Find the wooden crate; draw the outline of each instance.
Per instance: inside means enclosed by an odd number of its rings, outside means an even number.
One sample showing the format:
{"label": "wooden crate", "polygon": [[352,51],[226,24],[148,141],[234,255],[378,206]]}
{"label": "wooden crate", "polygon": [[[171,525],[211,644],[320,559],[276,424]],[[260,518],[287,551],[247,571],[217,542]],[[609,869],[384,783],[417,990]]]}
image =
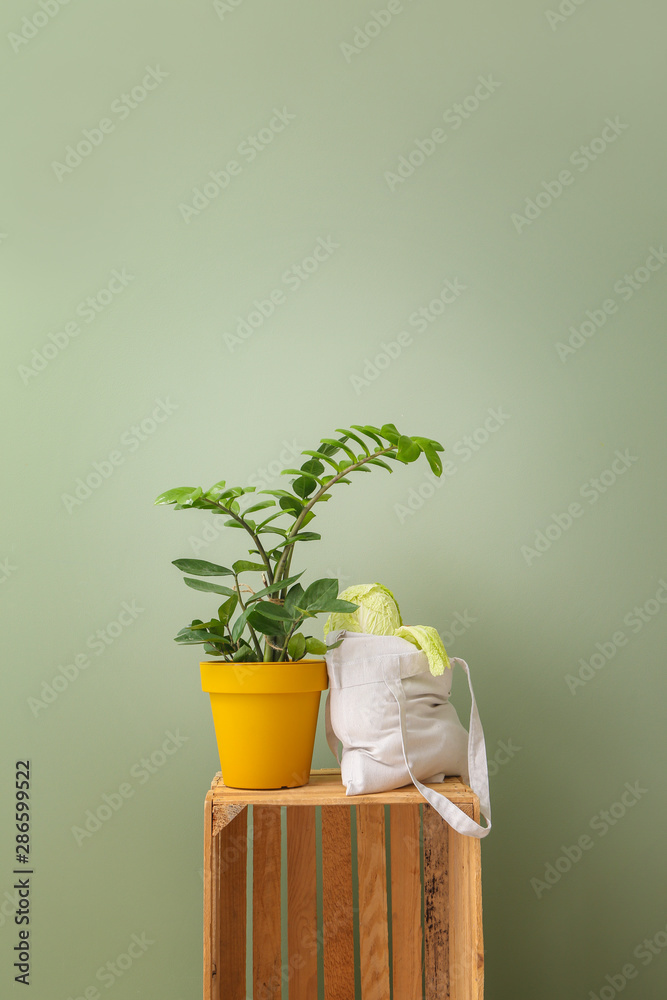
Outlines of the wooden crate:
{"label": "wooden crate", "polygon": [[[325,1000],[355,1000],[355,951],[361,984],[361,1000],[389,1000],[391,979],[394,1000],[483,1000],[483,958],[480,841],[455,833],[411,786],[381,794],[347,797],[338,770],[315,771],[305,787],[272,791],[239,790],[225,787],[218,773],[205,801],[204,1000],[318,1000],[318,961],[322,962]],[[252,859],[252,982],[246,984],[248,805],[253,808]],[[478,797],[458,778],[450,778],[435,787],[479,823]],[[287,964],[282,965],[281,950],[281,807],[285,807],[287,866]],[[316,807],[321,807],[321,865],[322,921],[318,927],[316,829]],[[352,851],[351,806],[355,809],[356,859]],[[385,845],[386,804],[389,808],[390,853]]]}

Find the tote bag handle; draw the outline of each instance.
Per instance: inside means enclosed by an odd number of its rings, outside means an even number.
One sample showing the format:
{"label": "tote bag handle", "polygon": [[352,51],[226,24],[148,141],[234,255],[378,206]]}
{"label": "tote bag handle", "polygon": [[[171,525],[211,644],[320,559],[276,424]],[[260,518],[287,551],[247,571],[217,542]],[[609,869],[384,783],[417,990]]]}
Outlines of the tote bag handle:
{"label": "tote bag handle", "polygon": [[480,825],[444,796],[426,786],[415,777],[411,768],[406,727],[406,698],[400,676],[384,677],[385,683],[398,703],[402,746],[405,762],[412,781],[422,795],[436,811],[456,832],[480,839],[487,836],[492,827],[486,753],[484,735],[474,695],[468,666],[466,662],[458,658],[452,658],[452,663],[458,663],[466,673],[471,696],[471,708],[468,745],[468,765],[470,786],[479,799],[481,814],[487,822],[486,828]]}
{"label": "tote bag handle", "polygon": [[[401,729],[401,745],[406,766],[413,784],[435,810],[456,832],[480,839],[487,836],[491,829],[491,804],[489,794],[489,775],[483,731],[467,662],[456,657],[451,657],[452,664],[458,663],[465,672],[470,690],[470,726],[468,734],[468,767],[470,786],[479,800],[479,809],[487,824],[484,828],[445,797],[423,784],[413,775],[407,744],[407,735],[405,721],[406,702],[403,684],[399,675],[388,678],[384,670],[384,681],[396,700]],[[338,742],[331,723],[331,709],[329,703],[330,691],[325,706],[324,719],[328,746],[340,765]]]}

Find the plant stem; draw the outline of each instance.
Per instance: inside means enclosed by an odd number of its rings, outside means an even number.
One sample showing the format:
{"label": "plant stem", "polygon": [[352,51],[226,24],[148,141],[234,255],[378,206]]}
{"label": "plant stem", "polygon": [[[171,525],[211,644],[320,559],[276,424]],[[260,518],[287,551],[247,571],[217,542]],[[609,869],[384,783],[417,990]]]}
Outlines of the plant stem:
{"label": "plant stem", "polygon": [[[289,539],[298,533],[306,515],[325,492],[333,485],[349,473],[367,463],[370,459],[377,458],[383,455],[388,455],[396,452],[398,446],[393,446],[374,452],[360,460],[355,464],[348,467],[330,480],[312,497],[297,517],[291,530],[286,540],[289,544]],[[276,581],[287,578],[289,575],[294,545],[288,546],[284,550],[276,567],[275,576]],[[280,595],[284,597],[283,591]]]}
{"label": "plant stem", "polygon": [[[257,656],[261,659],[263,658],[262,650],[255,632],[250,623],[246,621],[247,627],[248,625]],[[238,578],[238,574],[234,574],[235,584],[235,588],[237,592],[239,605],[244,612],[246,608],[241,595],[241,589]]]}
{"label": "plant stem", "polygon": [[280,655],[277,662],[284,662],[285,658],[287,654],[287,647],[293,633],[302,625],[305,620],[305,616],[302,616],[293,626],[290,631],[286,639]]}
{"label": "plant stem", "polygon": [[269,558],[258,536],[250,527],[241,515],[238,514],[218,501],[209,500],[209,502],[220,508],[224,512],[240,523],[245,530],[250,534],[264,563],[270,583],[274,583],[274,575]]}

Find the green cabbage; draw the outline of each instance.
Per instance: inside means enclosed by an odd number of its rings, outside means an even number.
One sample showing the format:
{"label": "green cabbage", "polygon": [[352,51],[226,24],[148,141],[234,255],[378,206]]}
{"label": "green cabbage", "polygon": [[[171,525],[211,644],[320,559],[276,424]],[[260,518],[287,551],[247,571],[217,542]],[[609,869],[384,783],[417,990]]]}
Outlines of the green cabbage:
{"label": "green cabbage", "polygon": [[324,636],[330,632],[345,629],[352,632],[377,635],[394,635],[410,642],[426,654],[431,674],[435,676],[442,675],[445,668],[452,668],[441,638],[435,627],[428,626],[404,626],[398,605],[391,591],[379,583],[349,587],[339,595],[340,599],[349,601],[359,605],[354,613],[331,613],[324,626]]}
{"label": "green cabbage", "polygon": [[402,623],[401,614],[393,594],[386,588],[378,583],[366,585],[357,585],[348,588],[339,595],[339,599],[350,601],[359,605],[356,611],[351,613],[331,613],[324,626],[324,634],[341,629],[368,634],[381,635],[392,635]]}
{"label": "green cabbage", "polygon": [[426,653],[431,674],[435,676],[443,675],[445,667],[450,668],[451,666],[440,635],[434,627],[426,626],[403,626],[396,629],[394,634],[409,641]]}

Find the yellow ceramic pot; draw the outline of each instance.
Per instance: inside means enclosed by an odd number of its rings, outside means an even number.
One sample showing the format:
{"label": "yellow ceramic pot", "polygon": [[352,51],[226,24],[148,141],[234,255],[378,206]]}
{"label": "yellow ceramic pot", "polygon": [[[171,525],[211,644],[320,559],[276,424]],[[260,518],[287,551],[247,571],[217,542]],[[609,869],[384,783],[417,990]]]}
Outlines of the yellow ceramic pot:
{"label": "yellow ceramic pot", "polygon": [[266,789],[306,785],[309,781],[321,693],[328,685],[325,660],[301,660],[287,663],[268,662],[236,663],[209,661],[200,663],[203,690],[209,693],[224,784],[231,787]]}

